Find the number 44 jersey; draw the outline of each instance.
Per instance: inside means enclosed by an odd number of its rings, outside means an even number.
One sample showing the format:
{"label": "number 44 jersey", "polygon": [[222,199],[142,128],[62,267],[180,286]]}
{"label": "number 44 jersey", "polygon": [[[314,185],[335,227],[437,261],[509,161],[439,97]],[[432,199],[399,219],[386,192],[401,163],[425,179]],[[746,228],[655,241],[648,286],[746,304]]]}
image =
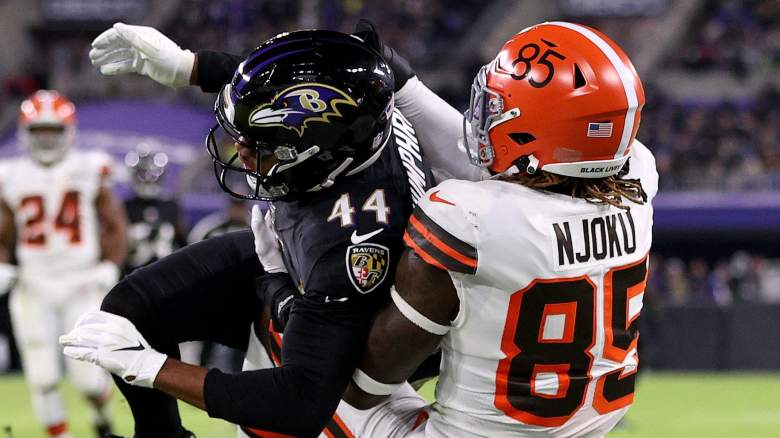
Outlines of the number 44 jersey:
{"label": "number 44 jersey", "polygon": [[439,437],[468,436],[600,437],[612,429],[633,401],[637,365],[637,326],[647,274],[647,258],[651,243],[652,211],[651,202],[657,190],[657,174],[653,156],[638,140],[632,146],[629,178],[639,178],[649,199],[643,206],[627,202],[628,210],[597,205],[565,195],[535,190],[513,183],[494,180],[476,182],[450,180],[430,190],[413,215],[404,240],[427,262],[449,270],[460,299],[460,310],[442,344],[442,369],[425,435]]}
{"label": "number 44 jersey", "polygon": [[111,168],[112,161],[109,155],[98,151],[71,150],[64,159],[49,166],[44,166],[27,157],[21,157],[0,163],[0,197],[14,212],[17,238],[16,251],[22,279],[50,278],[89,268],[98,263],[100,257],[99,238],[99,227],[95,202],[101,187],[105,184]]}

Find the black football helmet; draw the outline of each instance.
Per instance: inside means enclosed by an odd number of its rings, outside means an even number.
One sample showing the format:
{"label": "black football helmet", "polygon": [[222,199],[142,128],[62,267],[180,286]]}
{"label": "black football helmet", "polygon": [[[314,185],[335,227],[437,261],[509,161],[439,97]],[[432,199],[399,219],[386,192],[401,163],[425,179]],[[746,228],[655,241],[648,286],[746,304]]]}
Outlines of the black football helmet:
{"label": "black football helmet", "polygon": [[[239,66],[231,82],[222,88],[215,103],[216,125],[212,128],[207,139],[207,148],[214,161],[215,174],[223,190],[238,198],[271,200],[290,199],[331,186],[337,178],[352,175],[366,168],[377,159],[390,135],[394,82],[392,71],[377,50],[357,36],[326,30],[307,30],[281,34],[269,40],[253,51]],[[258,165],[253,169],[244,169],[231,142],[237,142],[256,150]],[[260,171],[260,161],[273,155],[277,161],[263,176]],[[249,182],[245,192],[237,190],[236,176]]]}

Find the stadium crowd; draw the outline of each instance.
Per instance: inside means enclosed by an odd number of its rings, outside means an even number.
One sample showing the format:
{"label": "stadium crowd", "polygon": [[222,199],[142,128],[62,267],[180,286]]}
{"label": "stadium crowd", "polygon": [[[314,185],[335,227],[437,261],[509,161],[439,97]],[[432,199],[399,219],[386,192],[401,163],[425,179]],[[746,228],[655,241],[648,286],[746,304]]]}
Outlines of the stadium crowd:
{"label": "stadium crowd", "polygon": [[437,62],[439,55],[452,51],[452,39],[463,35],[482,3],[475,0],[452,2],[440,0],[422,2],[402,0],[325,0],[317,2],[311,11],[301,11],[302,2],[292,2],[281,0],[271,0],[260,2],[245,0],[184,0],[182,12],[168,27],[169,34],[184,47],[225,50],[236,53],[245,53],[260,42],[285,29],[294,29],[302,24],[349,32],[359,18],[367,18],[377,22],[385,40],[410,59],[413,65],[422,67]]}
{"label": "stadium crowd", "polygon": [[675,257],[664,257],[658,254],[652,256],[647,292],[653,295],[656,303],[663,306],[726,306],[749,302],[758,303],[762,302],[773,303],[780,303],[780,261],[744,251],[737,251],[729,257],[712,262],[702,258],[696,258],[685,260]]}
{"label": "stadium crowd", "polygon": [[780,66],[780,3],[775,0],[709,0],[705,12],[701,17],[697,32],[693,32],[690,38],[680,52],[679,62],[688,69],[726,71],[740,77],[745,76],[761,68]]}
{"label": "stadium crowd", "polygon": [[780,135],[780,108],[777,104],[780,98],[780,93],[777,88],[769,87],[753,100],[744,102],[690,103],[679,102],[657,90],[648,92],[650,98],[642,114],[642,123],[638,137],[647,144],[652,145],[657,160],[661,190],[700,190],[741,191],[777,189],[780,185],[780,149],[776,143]]}

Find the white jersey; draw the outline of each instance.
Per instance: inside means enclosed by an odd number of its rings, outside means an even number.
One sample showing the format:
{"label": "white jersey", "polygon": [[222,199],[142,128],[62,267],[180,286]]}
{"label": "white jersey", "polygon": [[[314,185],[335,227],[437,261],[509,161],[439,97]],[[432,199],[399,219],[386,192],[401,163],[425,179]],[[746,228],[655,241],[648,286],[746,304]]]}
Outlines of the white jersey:
{"label": "white jersey", "polygon": [[595,205],[570,196],[535,190],[516,184],[494,180],[475,182],[449,180],[430,190],[411,219],[406,241],[426,261],[449,270],[460,299],[460,310],[442,344],[442,369],[425,434],[429,437],[601,437],[613,427],[632,403],[637,365],[637,318],[641,310],[647,272],[647,256],[651,246],[652,200],[658,190],[654,156],[637,140],[632,146],[629,178],[639,178],[649,199],[644,205],[629,204],[630,210]]}
{"label": "white jersey", "polygon": [[100,189],[110,173],[112,161],[108,154],[98,151],[71,150],[62,161],[50,166],[44,166],[27,157],[16,158],[0,163],[0,197],[14,212],[17,235],[16,252],[20,269],[20,279],[48,278],[90,268],[99,262],[100,254],[99,234],[100,228],[95,203]]}

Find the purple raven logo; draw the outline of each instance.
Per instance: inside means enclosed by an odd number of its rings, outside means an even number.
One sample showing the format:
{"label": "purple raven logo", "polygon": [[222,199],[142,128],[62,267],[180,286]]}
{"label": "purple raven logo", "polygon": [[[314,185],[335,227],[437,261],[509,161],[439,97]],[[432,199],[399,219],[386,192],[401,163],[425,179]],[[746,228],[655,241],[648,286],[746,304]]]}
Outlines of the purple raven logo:
{"label": "purple raven logo", "polygon": [[328,123],[331,118],[342,116],[337,104],[357,106],[356,102],[344,92],[334,87],[319,83],[305,83],[290,87],[277,94],[270,103],[259,106],[250,114],[249,121],[250,125],[263,127],[268,126],[280,126],[295,131],[300,137],[310,122],[317,122]]}

